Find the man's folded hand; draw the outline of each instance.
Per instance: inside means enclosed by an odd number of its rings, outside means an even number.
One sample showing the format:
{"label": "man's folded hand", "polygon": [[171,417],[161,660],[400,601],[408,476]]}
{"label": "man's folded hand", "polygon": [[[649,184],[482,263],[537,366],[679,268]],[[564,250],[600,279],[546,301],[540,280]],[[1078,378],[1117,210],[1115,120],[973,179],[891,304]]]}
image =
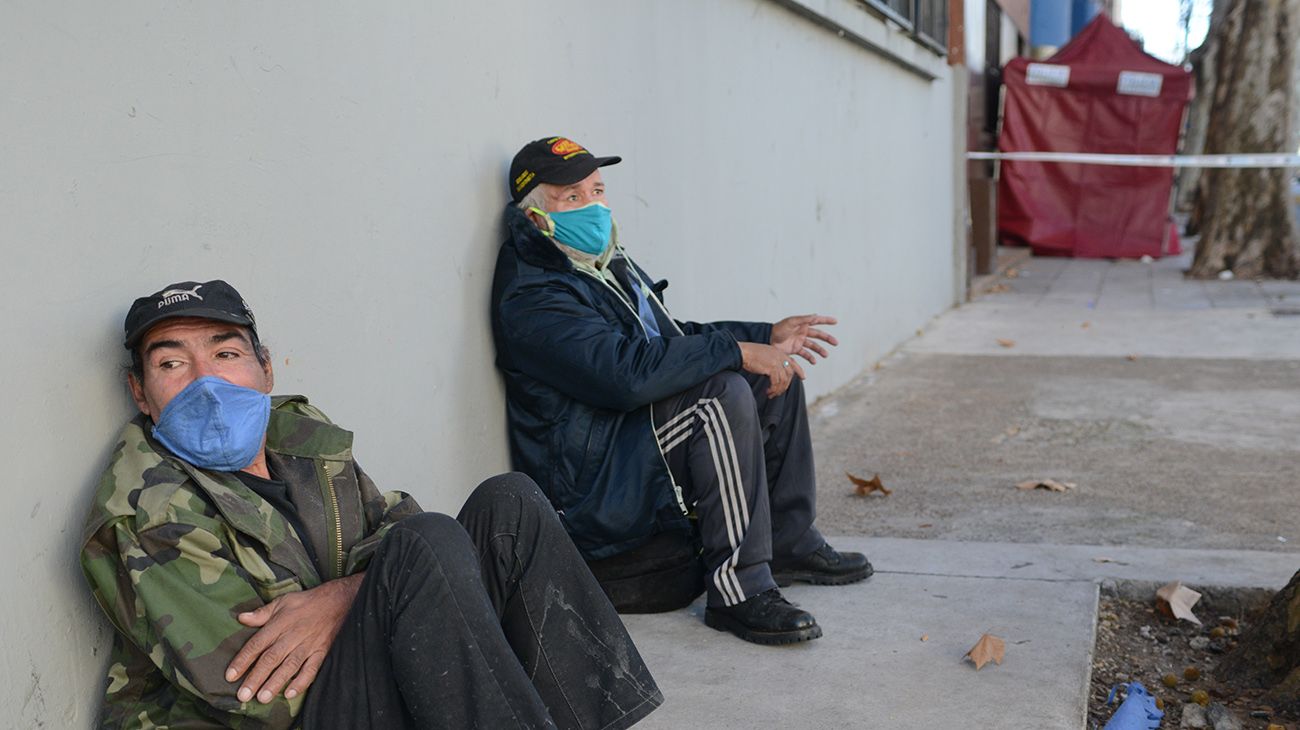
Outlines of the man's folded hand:
{"label": "man's folded hand", "polygon": [[767,395],[770,399],[784,394],[795,376],[803,380],[805,376],[801,366],[789,355],[774,346],[747,342],[739,343],[742,356],[742,369],[748,372],[768,377],[770,382]]}
{"label": "man's folded hand", "polygon": [[243,646],[228,666],[225,678],[232,683],[244,677],[236,697],[246,703],[255,696],[263,704],[270,703],[283,689],[285,698],[291,699],[305,692],[317,675],[351,605],[364,576],[358,574],[325,583],[309,590],[281,596],[255,611],[239,614],[237,618],[243,625],[260,628]]}

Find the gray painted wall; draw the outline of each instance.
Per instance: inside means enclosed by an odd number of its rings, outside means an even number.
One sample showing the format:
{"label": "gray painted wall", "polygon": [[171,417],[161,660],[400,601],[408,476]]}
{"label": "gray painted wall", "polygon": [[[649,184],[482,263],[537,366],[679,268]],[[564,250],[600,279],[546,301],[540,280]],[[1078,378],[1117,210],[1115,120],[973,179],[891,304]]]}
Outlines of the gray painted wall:
{"label": "gray painted wall", "polygon": [[9,486],[0,498],[6,591],[0,712],[18,727],[86,727],[98,700],[108,631],[81,580],[75,559],[84,507],[130,405],[121,380],[120,322],[131,299],[177,279],[227,278],[244,292],[273,351],[278,392],[304,392],[357,435],[358,457],[382,487],[408,489],[430,508],[453,510],[479,479],[507,468],[501,391],[487,325],[488,294],[509,156],[527,139],[560,132],[626,161],[605,175],[625,244],[651,274],[672,279],[667,302],[681,318],[769,318],[811,311],[838,314],[841,348],[809,376],[814,397],[842,384],[956,300],[962,267],[954,241],[954,91],[944,62],[846,0],[805,2],[935,73],[930,83],[766,0],[424,3],[4,1],[0,3],[0,233],[6,299],[0,372],[6,391],[0,437],[9,454]]}

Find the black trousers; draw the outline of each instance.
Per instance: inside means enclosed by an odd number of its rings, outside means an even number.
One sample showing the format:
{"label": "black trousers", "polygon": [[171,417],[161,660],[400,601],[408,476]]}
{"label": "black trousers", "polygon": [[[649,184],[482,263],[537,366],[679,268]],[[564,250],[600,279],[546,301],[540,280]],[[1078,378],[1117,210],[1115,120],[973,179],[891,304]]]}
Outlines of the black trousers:
{"label": "black trousers", "polygon": [[731,606],[775,586],[768,563],[773,558],[799,558],[818,550],[826,541],[813,526],[815,515],[815,471],[802,381],[796,378],[782,396],[767,398],[768,378],[728,370],[652,406],[656,435],[675,481],[682,489],[686,503],[695,505],[708,577],[708,605]]}
{"label": "black trousers", "polygon": [[626,728],[662,703],[662,696],[620,620],[569,539],[548,501],[529,478],[518,473],[489,478],[470,496],[457,519],[430,512],[403,520],[385,537],[369,565],[353,606],[305,700],[304,728],[585,728]]}

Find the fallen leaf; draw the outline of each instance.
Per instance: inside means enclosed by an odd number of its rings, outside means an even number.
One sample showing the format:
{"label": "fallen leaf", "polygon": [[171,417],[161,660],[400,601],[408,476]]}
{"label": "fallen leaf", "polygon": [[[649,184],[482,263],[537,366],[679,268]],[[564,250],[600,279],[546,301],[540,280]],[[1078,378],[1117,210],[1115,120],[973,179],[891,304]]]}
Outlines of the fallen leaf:
{"label": "fallen leaf", "polygon": [[1004,274],[1004,278],[1013,279],[1020,277],[1020,271],[1015,268],[1008,268]]}
{"label": "fallen leaf", "polygon": [[1130,354],[1126,356],[1126,360],[1133,362],[1137,361],[1139,359],[1139,355],[1135,354]]}
{"label": "fallen leaf", "polygon": [[919,336],[923,336],[924,332],[923,329],[919,328],[916,331],[916,336],[921,337]]}
{"label": "fallen leaf", "polygon": [[1021,429],[1017,426],[1011,426],[1004,429],[1003,433],[993,437],[990,441],[995,444],[1000,444],[1017,435]]}
{"label": "fallen leaf", "polygon": [[932,523],[923,523],[919,525],[918,524],[918,528],[924,529],[925,528],[929,528],[933,527]]}
{"label": "fallen leaf", "polygon": [[996,343],[1005,348],[1009,348],[1014,347],[1016,343],[1014,340],[1002,338],[997,338]]}
{"label": "fallen leaf", "polygon": [[968,658],[974,663],[977,670],[991,660],[1000,665],[1003,660],[1005,652],[1005,643],[1002,639],[986,632],[963,658]]}
{"label": "fallen leaf", "polygon": [[987,288],[986,292],[987,294],[1004,293],[1011,290],[1010,286],[1004,283],[997,283]]}
{"label": "fallen leaf", "polygon": [[1076,488],[1077,484],[1070,482],[1063,482],[1052,479],[1037,479],[1020,482],[1016,485],[1016,489],[1027,490],[1039,488],[1055,492],[1064,492]]}
{"label": "fallen leaf", "polygon": [[1087,330],[1085,329],[1089,329],[1091,325],[1089,321],[1086,321],[1082,323],[1081,328]]}
{"label": "fallen leaf", "polygon": [[920,641],[924,642],[928,641],[928,634],[924,634],[920,637]]}
{"label": "fallen leaf", "polygon": [[846,472],[846,476],[855,486],[854,495],[863,497],[875,492],[879,491],[885,496],[892,494],[892,491],[883,486],[879,474],[875,474],[870,480],[860,478],[850,473]]}
{"label": "fallen leaf", "polygon": [[1178,581],[1174,581],[1157,589],[1157,608],[1160,612],[1178,619],[1188,620],[1198,625],[1202,623],[1191,610],[1201,597],[1200,593],[1184,586]]}

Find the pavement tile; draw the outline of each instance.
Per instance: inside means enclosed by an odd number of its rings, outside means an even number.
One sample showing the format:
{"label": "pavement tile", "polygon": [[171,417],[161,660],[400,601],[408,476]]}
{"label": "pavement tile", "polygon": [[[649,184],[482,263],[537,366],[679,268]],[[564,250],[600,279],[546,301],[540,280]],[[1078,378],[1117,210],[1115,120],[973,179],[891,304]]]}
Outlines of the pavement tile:
{"label": "pavement tile", "polygon": [[[898,574],[878,574],[865,583],[839,587],[790,587],[786,595],[816,616],[826,635],[807,644],[764,648],[703,626],[703,603],[672,614],[624,617],[631,634],[664,693],[666,703],[643,722],[645,728],[706,727],[719,730],[765,728],[1080,728],[1084,715],[1097,592],[1096,584],[1080,581],[1065,583]],[[986,631],[1006,640],[1006,658],[1002,665],[989,664],[978,671],[962,657]]]}
{"label": "pavement tile", "polygon": [[[672,728],[705,726],[722,730],[761,728],[961,727],[980,728],[1080,728],[1084,721],[1099,580],[1108,579],[1159,581],[1179,579],[1190,585],[1282,586],[1289,576],[1294,556],[1253,551],[1222,551],[838,537],[830,539],[840,549],[860,550],[870,555],[879,572],[867,582],[839,587],[793,585],[785,595],[816,616],[826,635],[815,641],[784,647],[765,647],[747,643],[703,625],[703,598],[681,612],[623,618],[667,700],[641,727]],[[977,670],[961,658],[986,631],[1006,641],[1006,661]]]}
{"label": "pavement tile", "polygon": [[1264,308],[1268,306],[1268,299],[1263,290],[1253,281],[1208,281],[1203,284],[1207,293],[1216,308],[1236,308],[1249,307]]}

